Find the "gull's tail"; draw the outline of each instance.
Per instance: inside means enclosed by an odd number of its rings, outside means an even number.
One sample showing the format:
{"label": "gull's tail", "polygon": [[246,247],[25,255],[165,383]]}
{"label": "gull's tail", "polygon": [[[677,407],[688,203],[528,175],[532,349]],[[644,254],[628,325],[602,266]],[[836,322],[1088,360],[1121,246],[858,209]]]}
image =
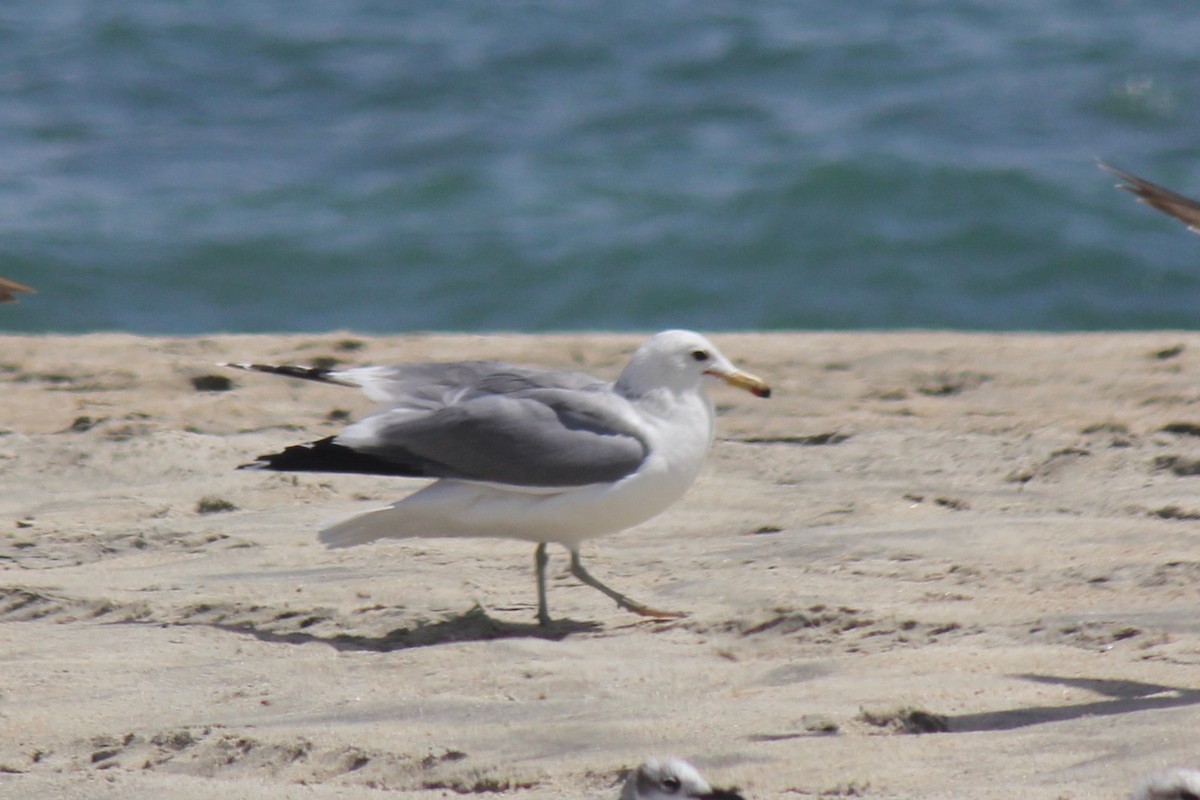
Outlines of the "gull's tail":
{"label": "gull's tail", "polygon": [[391,506],[357,514],[343,521],[321,530],[319,534],[319,541],[331,549],[345,548],[368,543],[383,538],[395,538],[397,534],[395,515],[386,513],[394,510]]}
{"label": "gull's tail", "polygon": [[[488,490],[478,487],[467,489],[457,482],[437,481],[389,506],[375,508],[335,522],[319,532],[319,540],[329,548],[344,548],[384,539],[428,538],[486,536],[508,536],[527,540],[524,524],[518,529],[497,522],[493,507],[488,500]],[[513,500],[507,493],[498,492],[502,506]]]}

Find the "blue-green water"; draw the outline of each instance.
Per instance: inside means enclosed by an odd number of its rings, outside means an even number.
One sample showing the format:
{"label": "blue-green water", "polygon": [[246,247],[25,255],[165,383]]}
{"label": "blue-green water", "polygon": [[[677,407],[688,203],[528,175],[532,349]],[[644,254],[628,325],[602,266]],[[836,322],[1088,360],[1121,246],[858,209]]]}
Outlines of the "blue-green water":
{"label": "blue-green water", "polygon": [[8,0],[0,6],[0,275],[34,285],[40,294],[0,308],[0,331],[124,330],[148,333],[353,329],[369,332],[441,330],[894,328],[1075,329],[1194,327],[1200,319],[1200,237],[1115,190],[1093,161],[1098,156],[1185,192],[1200,195],[1200,16],[1194,3],[1111,0],[820,2],[435,2],[275,0]]}

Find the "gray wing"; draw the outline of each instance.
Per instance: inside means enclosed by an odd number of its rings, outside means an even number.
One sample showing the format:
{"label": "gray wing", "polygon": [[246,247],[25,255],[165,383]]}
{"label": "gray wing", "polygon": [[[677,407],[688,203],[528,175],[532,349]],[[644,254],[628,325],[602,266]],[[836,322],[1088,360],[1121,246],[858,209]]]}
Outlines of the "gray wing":
{"label": "gray wing", "polygon": [[520,366],[498,361],[463,361],[459,362],[427,363],[357,368],[328,372],[328,376],[342,383],[360,386],[367,396],[379,403],[402,404],[420,408],[431,408],[445,404],[446,398],[460,394],[491,393],[543,388],[582,389],[605,385],[601,381],[585,373],[542,369]]}
{"label": "gray wing", "polygon": [[415,409],[409,402],[378,412],[347,428],[334,442],[362,454],[427,475],[530,487],[565,487],[615,481],[634,473],[645,459],[649,447],[629,418],[627,401],[602,384],[581,389],[534,385],[536,376],[493,373],[457,395],[453,401],[431,410]]}
{"label": "gray wing", "polygon": [[1099,161],[1099,166],[1125,182],[1116,186],[1136,195],[1140,201],[1187,224],[1192,231],[1200,233],[1200,203],[1192,199],[1103,162]]}

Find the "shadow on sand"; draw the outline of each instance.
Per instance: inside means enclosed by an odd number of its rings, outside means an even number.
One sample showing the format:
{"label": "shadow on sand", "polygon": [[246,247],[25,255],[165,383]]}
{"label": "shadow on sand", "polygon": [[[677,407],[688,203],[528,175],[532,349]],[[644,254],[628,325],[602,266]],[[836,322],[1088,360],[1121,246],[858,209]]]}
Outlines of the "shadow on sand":
{"label": "shadow on sand", "polygon": [[252,623],[184,623],[189,624],[205,624],[220,630],[251,636],[263,642],[295,644],[319,643],[328,645],[340,651],[360,651],[385,652],[454,643],[519,638],[535,638],[557,641],[573,634],[597,631],[602,627],[598,623],[567,620],[557,620],[546,626],[530,623],[517,623],[501,621],[490,617],[485,610],[477,606],[460,615],[436,622],[419,623],[409,627],[398,628],[380,636],[368,636],[349,634],[339,634],[324,636],[299,631],[279,632],[260,627]]}
{"label": "shadow on sand", "polygon": [[1152,710],[1167,709],[1200,704],[1200,689],[1177,687],[1123,680],[1076,678],[1031,674],[1021,674],[1014,677],[1034,682],[1078,688],[1104,695],[1107,699],[1072,705],[1019,708],[999,711],[950,716],[946,719],[951,733],[1007,730],[1047,723],[1065,721],[1086,717],[1107,716]]}
{"label": "shadow on sand", "polygon": [[[918,709],[905,709],[900,713],[906,724],[897,727],[907,733],[960,733],[1008,730],[1049,723],[1068,721],[1085,717],[1098,717],[1188,706],[1200,703],[1200,689],[1184,688],[1122,680],[1078,678],[1031,674],[1019,674],[1011,677],[1035,682],[1084,689],[1110,698],[1076,705],[1030,707],[978,713],[946,716]],[[766,742],[834,735],[839,734],[836,725],[799,732],[756,734],[747,738],[751,741]]]}

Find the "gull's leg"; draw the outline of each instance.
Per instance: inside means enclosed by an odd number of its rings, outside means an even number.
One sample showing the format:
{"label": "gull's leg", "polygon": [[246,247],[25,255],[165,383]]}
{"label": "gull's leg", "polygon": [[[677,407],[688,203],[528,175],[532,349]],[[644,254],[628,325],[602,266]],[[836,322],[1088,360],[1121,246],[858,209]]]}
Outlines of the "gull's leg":
{"label": "gull's leg", "polygon": [[538,601],[538,609],[537,616],[539,624],[543,626],[548,626],[552,622],[548,612],[545,571],[548,560],[546,552],[546,543],[539,543],[535,551],[535,566]]}
{"label": "gull's leg", "polygon": [[619,607],[643,616],[658,618],[678,618],[686,616],[684,612],[661,611],[636,602],[602,583],[591,575],[583,566],[578,550],[574,548],[568,548],[570,552],[570,573],[584,583],[600,591],[615,601]]}

